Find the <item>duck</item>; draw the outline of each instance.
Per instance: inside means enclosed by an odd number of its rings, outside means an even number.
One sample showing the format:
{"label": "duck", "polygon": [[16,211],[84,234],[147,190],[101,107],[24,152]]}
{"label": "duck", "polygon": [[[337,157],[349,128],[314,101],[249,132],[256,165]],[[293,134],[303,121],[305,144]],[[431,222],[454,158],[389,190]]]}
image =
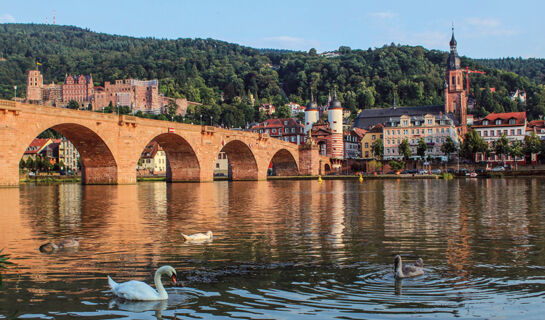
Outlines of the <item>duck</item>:
{"label": "duck", "polygon": [[45,253],[52,253],[57,251],[58,249],[59,251],[59,246],[57,245],[53,242],[49,242],[44,244],[39,247],[39,251]]}
{"label": "duck", "polygon": [[322,183],[322,179],[321,175],[318,175],[318,182],[321,183]]}
{"label": "duck", "polygon": [[213,233],[212,231],[208,231],[206,234],[202,233],[198,233],[190,235],[185,235],[187,234],[181,233],[181,234],[184,238],[186,242],[198,242],[211,241],[213,238]]}
{"label": "duck", "polygon": [[79,247],[79,242],[77,238],[69,238],[71,239],[66,239],[59,243],[59,245],[58,245],[60,249],[74,249]]}
{"label": "duck", "polygon": [[108,283],[111,290],[117,297],[134,301],[149,301],[166,300],[168,299],[168,295],[162,283],[161,276],[165,274],[169,276],[176,285],[176,270],[172,267],[168,265],[164,265],[156,270],[154,278],[154,282],[156,289],[154,289],[149,285],[143,282],[135,280],[131,280],[123,283],[116,283],[108,274]]}
{"label": "duck", "polygon": [[363,181],[363,177],[361,173],[359,175],[359,182],[362,183]]}
{"label": "duck", "polygon": [[394,275],[396,279],[400,279],[405,278],[418,276],[424,274],[423,265],[423,258],[418,258],[414,265],[403,265],[402,259],[400,255],[396,255],[394,259]]}

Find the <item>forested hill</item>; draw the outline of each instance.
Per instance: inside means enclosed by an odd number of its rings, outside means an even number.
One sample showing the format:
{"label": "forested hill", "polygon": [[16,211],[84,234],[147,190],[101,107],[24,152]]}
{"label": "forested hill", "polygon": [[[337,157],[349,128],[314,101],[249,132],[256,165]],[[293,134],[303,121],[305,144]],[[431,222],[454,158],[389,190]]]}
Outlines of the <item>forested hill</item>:
{"label": "forested hill", "polygon": [[476,59],[475,62],[481,65],[492,68],[500,69],[513,72],[523,76],[525,76],[537,82],[538,83],[545,84],[545,59],[537,58],[532,58],[524,59],[520,58],[511,58],[489,59]]}
{"label": "forested hill", "polygon": [[[22,24],[0,24],[0,96],[7,99],[13,97],[13,86],[18,85],[19,96],[24,95],[27,71],[35,67],[36,61],[40,61],[45,83],[63,81],[65,74],[92,74],[96,85],[122,78],[159,79],[161,92],[168,96],[182,97],[205,104],[202,111],[224,121],[226,125],[236,126],[260,119],[260,115],[249,105],[252,97],[256,99],[256,105],[267,101],[279,106],[288,100],[303,104],[308,100],[311,87],[320,104],[325,103],[329,91],[337,87],[339,101],[355,115],[358,109],[391,106],[395,91],[397,105],[417,105],[442,104],[444,76],[447,53],[418,47],[392,45],[362,51],[340,46],[336,57],[328,57],[318,54],[312,49],[308,52],[293,52],[282,50],[260,50],[210,39],[182,39],[172,40],[108,35],[68,26]],[[461,65],[486,71],[487,75],[471,75],[471,95],[475,95],[480,106],[478,113],[527,110],[532,118],[545,113],[545,88],[529,78],[495,68],[489,64],[464,58]],[[518,88],[526,89],[529,96],[528,107],[511,101],[507,95]],[[495,94],[480,88],[496,87]],[[458,47],[464,47],[461,39]]]}

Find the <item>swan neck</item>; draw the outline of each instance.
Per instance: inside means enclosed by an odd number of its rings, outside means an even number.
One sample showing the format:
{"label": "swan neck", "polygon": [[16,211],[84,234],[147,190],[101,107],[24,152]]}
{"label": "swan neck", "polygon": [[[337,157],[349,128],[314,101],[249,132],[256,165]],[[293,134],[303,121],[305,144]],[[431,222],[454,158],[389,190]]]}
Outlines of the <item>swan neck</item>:
{"label": "swan neck", "polygon": [[154,282],[160,299],[164,300],[168,298],[168,295],[162,283],[161,277],[163,273],[163,270],[160,270],[160,269],[156,271],[154,278]]}
{"label": "swan neck", "polygon": [[395,275],[397,278],[401,278],[404,277],[402,263],[401,259],[398,261],[396,261],[395,268]]}

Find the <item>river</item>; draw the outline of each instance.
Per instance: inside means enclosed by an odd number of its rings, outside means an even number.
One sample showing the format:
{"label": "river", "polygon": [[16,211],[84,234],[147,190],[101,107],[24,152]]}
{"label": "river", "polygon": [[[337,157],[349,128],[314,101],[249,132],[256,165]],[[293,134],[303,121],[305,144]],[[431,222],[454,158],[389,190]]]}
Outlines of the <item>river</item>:
{"label": "river", "polygon": [[[230,182],[167,184],[163,182],[113,186],[87,186],[68,184],[47,186],[25,185],[18,188],[0,189],[0,245],[15,264],[2,272],[3,282],[0,291],[0,315],[32,319],[403,319],[411,317],[426,319],[470,318],[521,319],[542,319],[545,297],[545,178],[522,179],[388,180],[348,181],[343,180]],[[157,267],[168,264],[177,269],[178,284],[163,278],[169,297],[167,302],[137,303],[115,299],[108,287],[107,274],[120,283],[132,279],[153,283],[153,275]],[[393,276],[393,260],[396,253],[411,263],[419,257],[424,259],[425,275],[396,282]],[[38,251],[42,243],[77,237],[81,247],[48,254]],[[215,233],[210,243],[185,243],[180,233],[208,232]]]}

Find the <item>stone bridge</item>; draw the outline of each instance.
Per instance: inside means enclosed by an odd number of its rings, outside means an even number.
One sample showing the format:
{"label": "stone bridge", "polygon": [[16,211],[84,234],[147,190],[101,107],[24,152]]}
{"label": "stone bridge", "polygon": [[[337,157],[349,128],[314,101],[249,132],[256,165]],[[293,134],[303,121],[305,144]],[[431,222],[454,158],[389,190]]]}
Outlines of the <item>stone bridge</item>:
{"label": "stone bridge", "polygon": [[223,129],[211,126],[203,126],[156,120],[145,119],[126,115],[108,114],[19,103],[12,101],[0,100],[0,186],[14,186],[19,184],[19,162],[28,145],[44,130],[51,128],[68,138],[79,151],[82,162],[82,184],[129,184],[136,183],[136,167],[141,154],[147,144],[153,140],[157,141],[165,151],[168,159],[167,182],[212,181],[216,157],[223,148],[230,162],[233,180],[257,180],[266,179],[268,166],[272,162],[278,175],[284,176],[303,175],[317,175],[325,165],[325,161],[314,146],[300,146],[261,134]]}

